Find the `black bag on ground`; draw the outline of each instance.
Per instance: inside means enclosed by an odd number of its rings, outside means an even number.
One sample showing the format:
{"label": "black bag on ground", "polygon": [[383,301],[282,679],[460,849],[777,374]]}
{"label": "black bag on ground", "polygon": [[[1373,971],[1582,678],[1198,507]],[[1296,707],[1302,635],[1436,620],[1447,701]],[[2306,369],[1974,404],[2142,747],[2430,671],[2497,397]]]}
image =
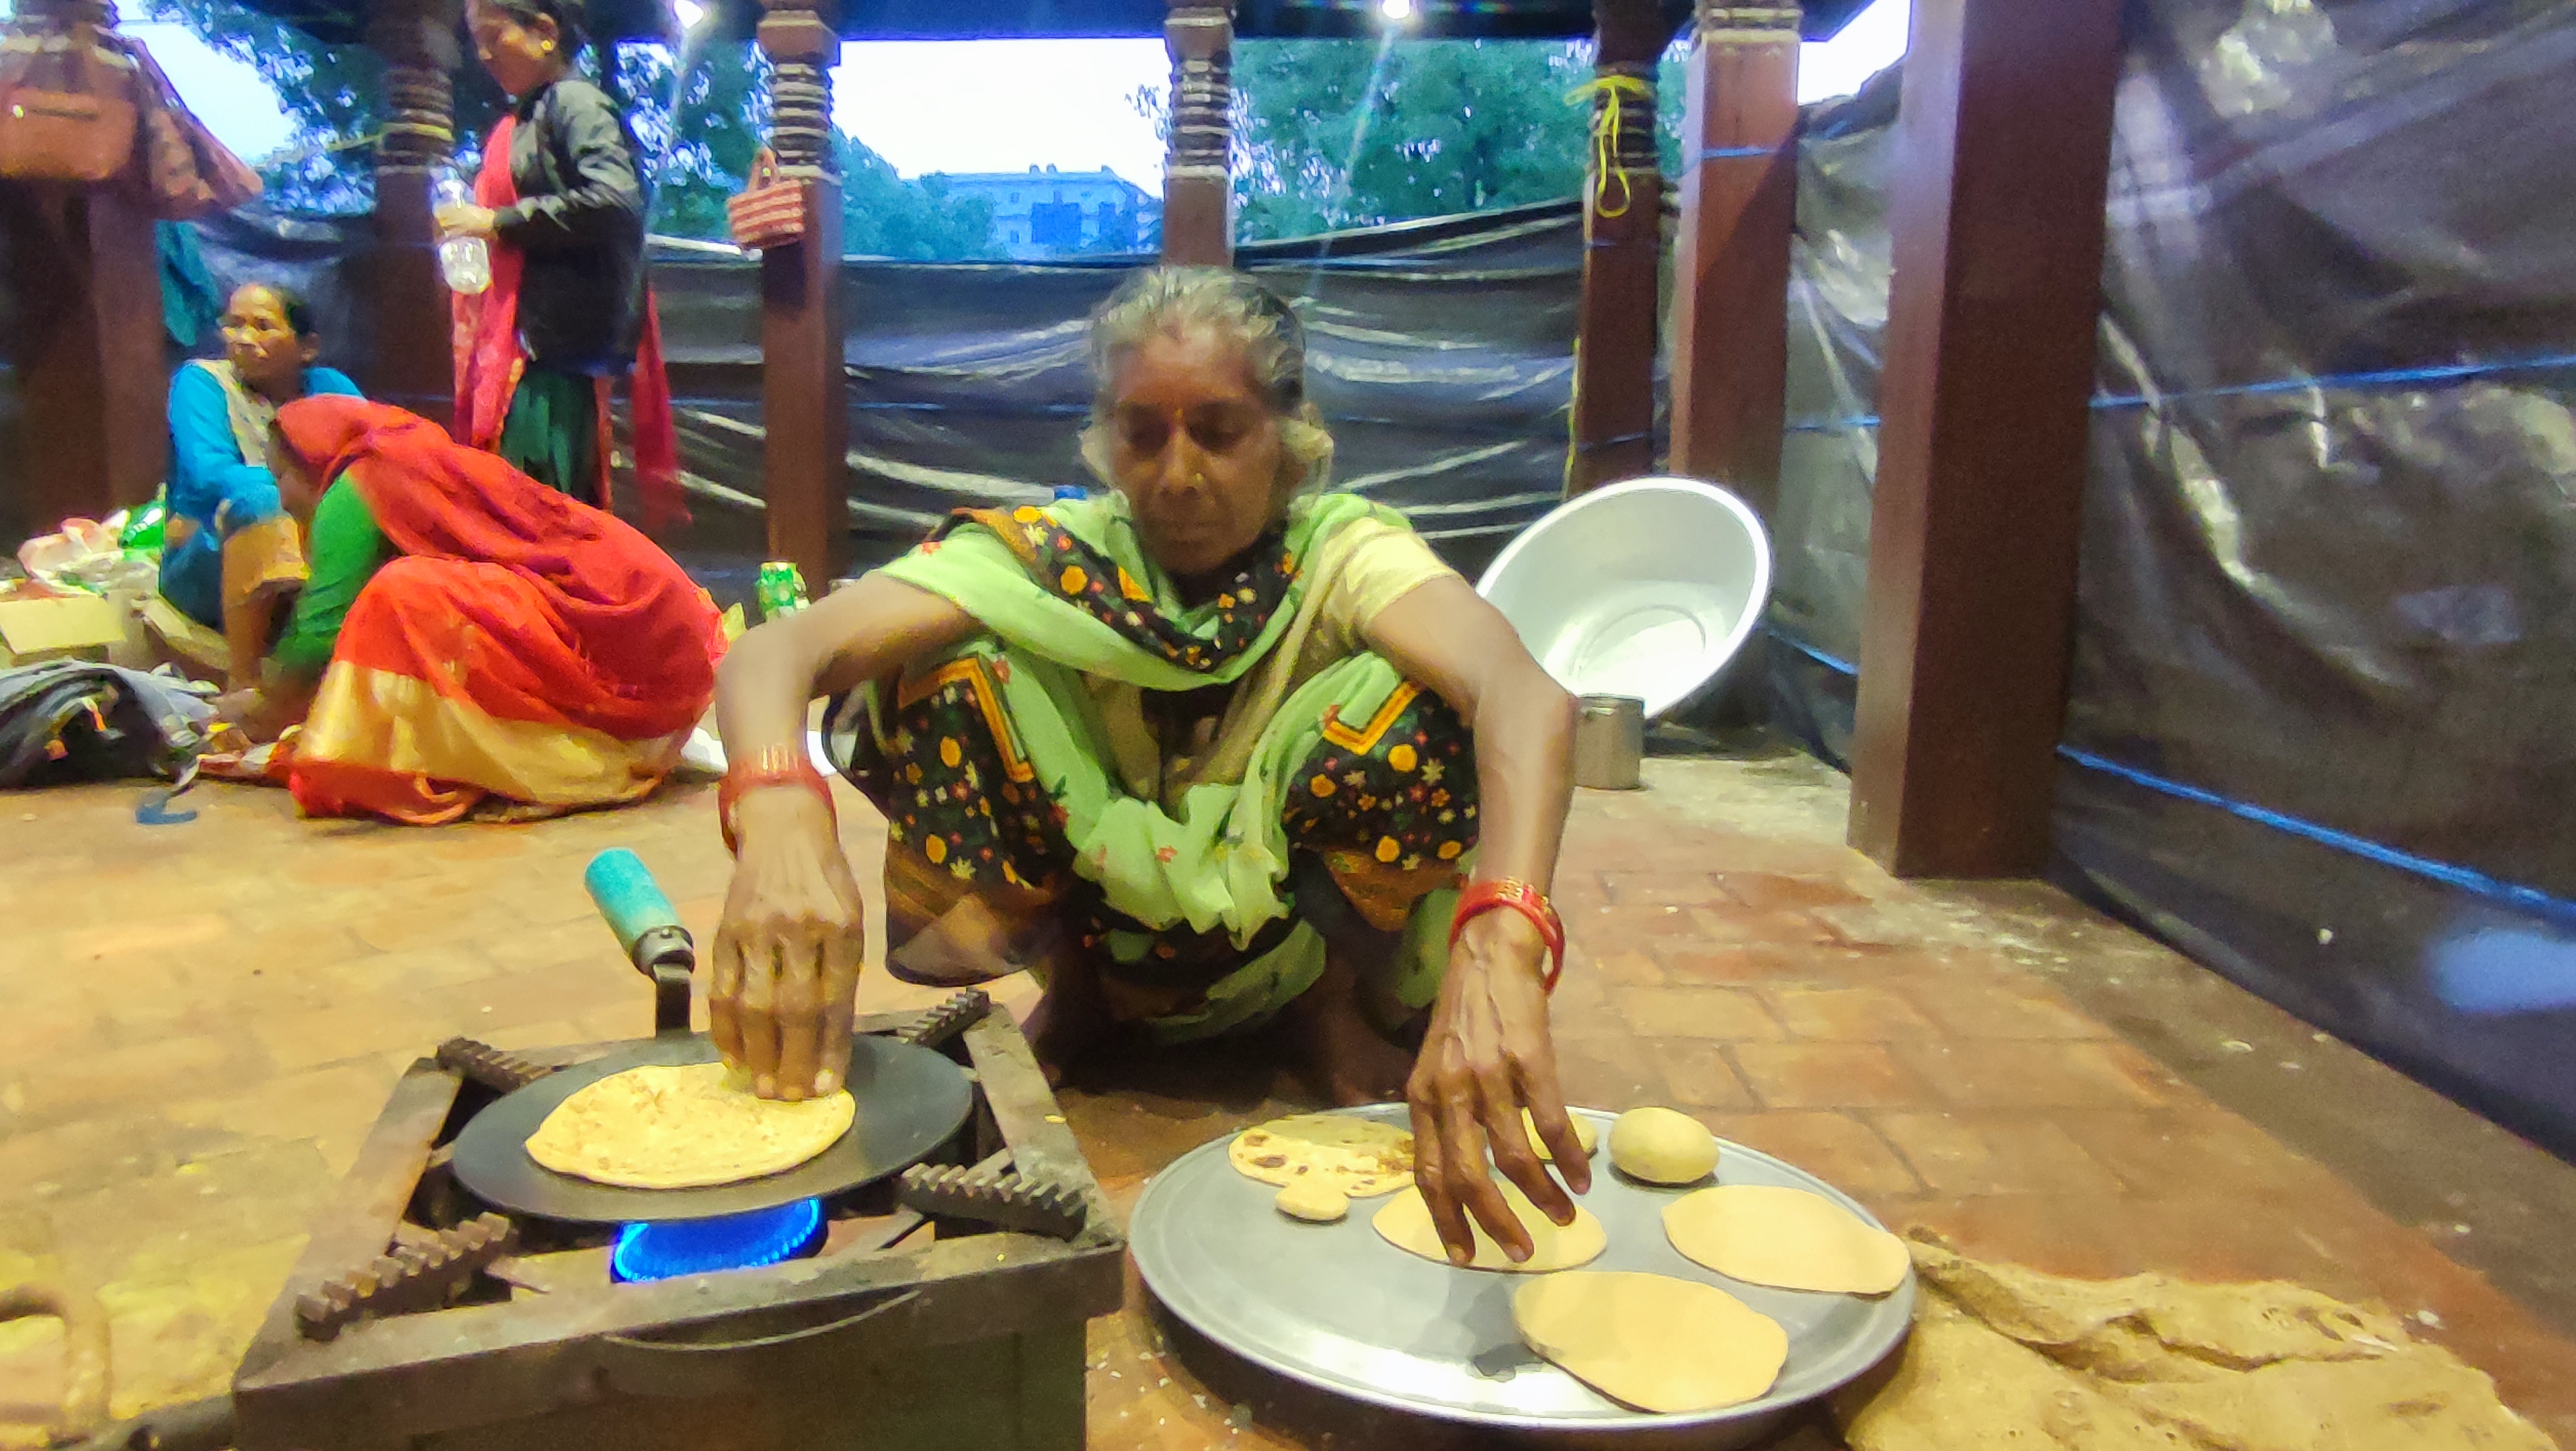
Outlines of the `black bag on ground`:
{"label": "black bag on ground", "polygon": [[0,671],[0,790],[141,777],[172,779],[204,748],[213,708],[174,679],[86,662],[56,662]]}

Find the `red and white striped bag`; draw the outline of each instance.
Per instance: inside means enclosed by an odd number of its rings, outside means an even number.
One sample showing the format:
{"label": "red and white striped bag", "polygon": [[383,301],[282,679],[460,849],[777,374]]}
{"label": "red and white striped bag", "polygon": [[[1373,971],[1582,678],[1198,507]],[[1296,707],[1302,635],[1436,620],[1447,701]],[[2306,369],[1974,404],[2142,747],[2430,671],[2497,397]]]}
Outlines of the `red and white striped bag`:
{"label": "red and white striped bag", "polygon": [[760,251],[799,244],[807,230],[807,189],[801,182],[782,179],[774,153],[764,148],[757,154],[749,186],[727,202],[729,228],[736,246],[746,251]]}

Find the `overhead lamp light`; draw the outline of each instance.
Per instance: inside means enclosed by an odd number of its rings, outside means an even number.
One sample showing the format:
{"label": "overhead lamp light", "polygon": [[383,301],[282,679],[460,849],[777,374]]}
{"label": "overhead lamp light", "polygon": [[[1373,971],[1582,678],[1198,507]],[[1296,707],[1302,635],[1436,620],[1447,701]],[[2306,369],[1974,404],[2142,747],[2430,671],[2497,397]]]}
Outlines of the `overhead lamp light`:
{"label": "overhead lamp light", "polygon": [[1416,13],[1415,0],[1380,0],[1379,8],[1384,19],[1391,23],[1401,24],[1411,20]]}
{"label": "overhead lamp light", "polygon": [[711,13],[709,7],[700,0],[672,0],[673,13],[684,32],[694,32],[704,25]]}

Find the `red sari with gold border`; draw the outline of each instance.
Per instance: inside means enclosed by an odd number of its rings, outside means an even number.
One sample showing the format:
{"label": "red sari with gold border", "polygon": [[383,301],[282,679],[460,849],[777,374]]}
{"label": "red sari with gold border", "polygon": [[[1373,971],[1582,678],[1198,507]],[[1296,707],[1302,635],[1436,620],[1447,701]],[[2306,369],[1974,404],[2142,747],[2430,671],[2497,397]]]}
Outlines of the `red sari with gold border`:
{"label": "red sari with gold border", "polygon": [[352,605],[312,708],[293,745],[288,779],[298,804],[312,816],[370,814],[426,825],[479,815],[542,815],[633,800],[647,794],[678,764],[681,747],[710,704],[723,637],[714,606],[671,558],[628,524],[544,487],[491,455],[456,444],[439,426],[386,404],[314,397],[280,410],[280,430],[316,478],[353,485],[400,556],[382,567]]}

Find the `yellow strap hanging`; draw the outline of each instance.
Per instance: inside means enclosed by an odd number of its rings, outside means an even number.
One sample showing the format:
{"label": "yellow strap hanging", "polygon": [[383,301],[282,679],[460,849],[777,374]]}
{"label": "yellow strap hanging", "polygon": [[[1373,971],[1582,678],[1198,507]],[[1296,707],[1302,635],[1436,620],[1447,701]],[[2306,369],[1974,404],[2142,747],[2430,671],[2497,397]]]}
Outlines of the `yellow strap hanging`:
{"label": "yellow strap hanging", "polygon": [[[1657,92],[1654,83],[1638,77],[1612,73],[1599,75],[1569,91],[1565,98],[1567,105],[1586,105],[1601,100],[1590,130],[1594,144],[1596,214],[1607,219],[1624,215],[1633,203],[1633,191],[1624,167],[1618,165],[1622,124],[1623,98],[1632,96],[1652,104]],[[1623,197],[1615,210],[1606,204],[1607,191],[1614,174]]]}

